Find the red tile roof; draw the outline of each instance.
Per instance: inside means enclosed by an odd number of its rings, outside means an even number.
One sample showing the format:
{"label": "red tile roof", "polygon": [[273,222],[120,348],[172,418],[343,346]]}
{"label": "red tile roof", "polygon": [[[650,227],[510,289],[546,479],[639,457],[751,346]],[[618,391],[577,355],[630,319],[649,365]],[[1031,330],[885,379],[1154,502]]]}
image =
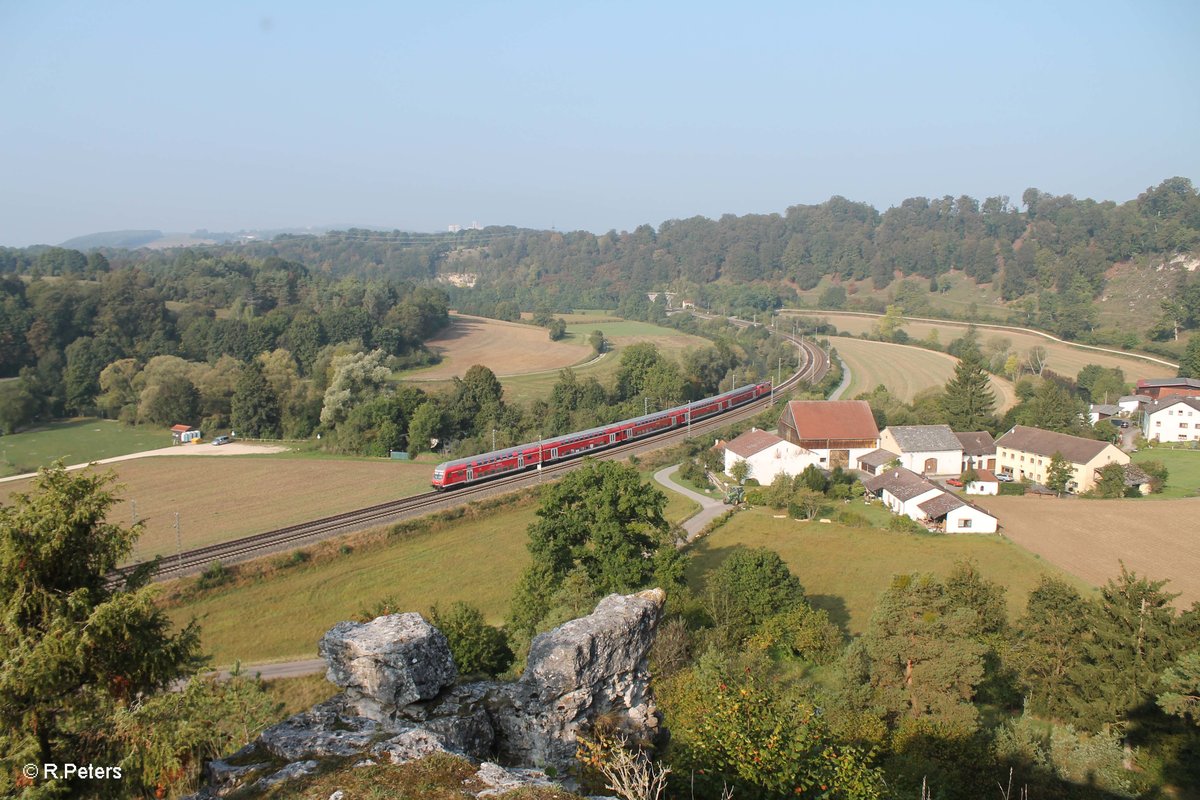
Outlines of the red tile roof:
{"label": "red tile roof", "polygon": [[792,424],[801,440],[817,439],[856,440],[878,439],[879,433],[868,402],[856,400],[852,401],[790,401],[784,412],[784,416],[790,416]]}

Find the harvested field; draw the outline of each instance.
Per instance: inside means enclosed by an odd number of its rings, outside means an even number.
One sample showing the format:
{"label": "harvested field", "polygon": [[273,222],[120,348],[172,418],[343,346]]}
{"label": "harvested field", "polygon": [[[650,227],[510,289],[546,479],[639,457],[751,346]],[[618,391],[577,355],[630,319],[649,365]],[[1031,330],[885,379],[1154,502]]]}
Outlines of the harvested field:
{"label": "harvested field", "polygon": [[443,362],[435,366],[405,373],[400,377],[410,382],[442,381],[461,376],[474,364],[485,365],[499,376],[514,375],[558,369],[585,361],[591,356],[585,337],[570,336],[559,342],[550,342],[546,329],[522,324],[462,315],[451,315],[452,325],[426,344],[443,357]]}
{"label": "harvested field", "polygon": [[[235,457],[213,458],[164,456],[120,462],[109,467],[117,474],[118,493],[123,499],[112,511],[112,521],[125,525],[131,524],[135,501],[137,518],[146,524],[131,559],[136,561],[177,552],[173,515],[179,511],[183,549],[191,549],[363,507],[429,490],[430,464],[392,461],[324,460],[269,457]],[[28,480],[0,485],[0,498],[29,490]]]}
{"label": "harvested field", "polygon": [[[1119,367],[1123,369],[1127,380],[1132,383],[1138,378],[1175,376],[1177,370],[1147,360],[1077,347],[1029,333],[979,327],[980,344],[986,349],[989,343],[998,339],[1008,340],[1010,349],[1023,359],[1032,347],[1039,345],[1047,350],[1047,367],[1060,374],[1074,377],[1085,365],[1094,364],[1106,367]],[[943,345],[963,335],[968,323],[908,321],[903,328],[912,339],[924,339],[933,330],[937,330],[939,339]],[[857,335],[872,331],[877,321],[874,317],[834,312],[794,312],[806,316],[823,318],[842,331]]]}
{"label": "harvested field", "polygon": [[[952,377],[957,359],[946,354],[911,346],[842,337],[831,337],[830,341],[850,370],[852,382],[842,397],[850,399],[879,385],[885,385],[893,395],[909,403],[919,391],[933,387],[940,388]],[[1017,402],[1012,383],[992,375],[989,381],[996,397],[998,411],[1003,411]]]}
{"label": "harvested field", "polygon": [[1176,604],[1183,608],[1200,600],[1200,538],[1195,520],[1200,519],[1200,498],[1154,501],[1134,499],[1112,500],[1086,500],[1077,498],[977,497],[976,502],[996,515],[1001,521],[1003,535],[1049,562],[1097,586],[1120,574],[1120,561],[1130,570],[1154,579],[1169,579],[1168,590],[1180,593]]}

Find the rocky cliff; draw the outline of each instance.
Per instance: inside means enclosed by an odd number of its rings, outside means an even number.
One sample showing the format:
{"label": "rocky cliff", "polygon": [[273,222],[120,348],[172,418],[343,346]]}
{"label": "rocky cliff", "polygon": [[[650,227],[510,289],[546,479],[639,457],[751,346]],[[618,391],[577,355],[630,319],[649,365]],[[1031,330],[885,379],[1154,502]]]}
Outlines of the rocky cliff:
{"label": "rocky cliff", "polygon": [[524,672],[518,681],[457,682],[457,672],[445,636],[416,613],[383,616],[366,623],[341,622],[324,635],[318,648],[328,665],[327,677],[343,689],[341,694],[264,731],[258,739],[226,759],[210,762],[206,771],[207,783],[197,798],[258,792],[272,785],[326,769],[382,762],[403,763],[437,752],[455,753],[481,764],[477,779],[499,792],[531,783],[548,783],[545,768],[564,775],[573,765],[578,731],[602,715],[635,736],[653,738],[658,732],[659,717],[648,689],[647,657],[662,610],[665,594],[657,589],[627,596],[609,595],[590,614],[534,638]]}

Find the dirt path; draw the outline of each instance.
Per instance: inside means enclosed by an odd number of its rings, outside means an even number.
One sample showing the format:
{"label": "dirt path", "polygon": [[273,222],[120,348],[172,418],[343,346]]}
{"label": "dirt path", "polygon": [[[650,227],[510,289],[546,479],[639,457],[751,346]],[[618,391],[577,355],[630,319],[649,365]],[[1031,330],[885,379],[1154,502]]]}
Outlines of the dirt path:
{"label": "dirt path", "polygon": [[[155,456],[206,456],[210,457],[252,454],[266,454],[286,451],[288,447],[284,445],[266,445],[235,442],[220,446],[214,446],[207,442],[199,444],[178,445],[108,458],[86,463],[77,464],[66,467],[68,471],[82,469],[92,465],[100,465]],[[0,478],[0,483],[22,480],[34,477],[37,473],[26,473]]]}

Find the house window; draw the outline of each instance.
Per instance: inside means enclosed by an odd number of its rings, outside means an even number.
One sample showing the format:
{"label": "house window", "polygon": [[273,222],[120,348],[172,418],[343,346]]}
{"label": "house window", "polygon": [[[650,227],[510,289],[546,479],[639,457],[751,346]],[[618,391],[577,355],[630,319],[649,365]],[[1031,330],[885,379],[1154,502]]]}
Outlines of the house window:
{"label": "house window", "polygon": [[968,529],[972,527],[973,520],[969,518],[964,518],[959,521],[959,529]]}
{"label": "house window", "polygon": [[1182,422],[1178,424],[1181,429],[1187,429],[1188,427],[1188,423],[1186,422]]}

